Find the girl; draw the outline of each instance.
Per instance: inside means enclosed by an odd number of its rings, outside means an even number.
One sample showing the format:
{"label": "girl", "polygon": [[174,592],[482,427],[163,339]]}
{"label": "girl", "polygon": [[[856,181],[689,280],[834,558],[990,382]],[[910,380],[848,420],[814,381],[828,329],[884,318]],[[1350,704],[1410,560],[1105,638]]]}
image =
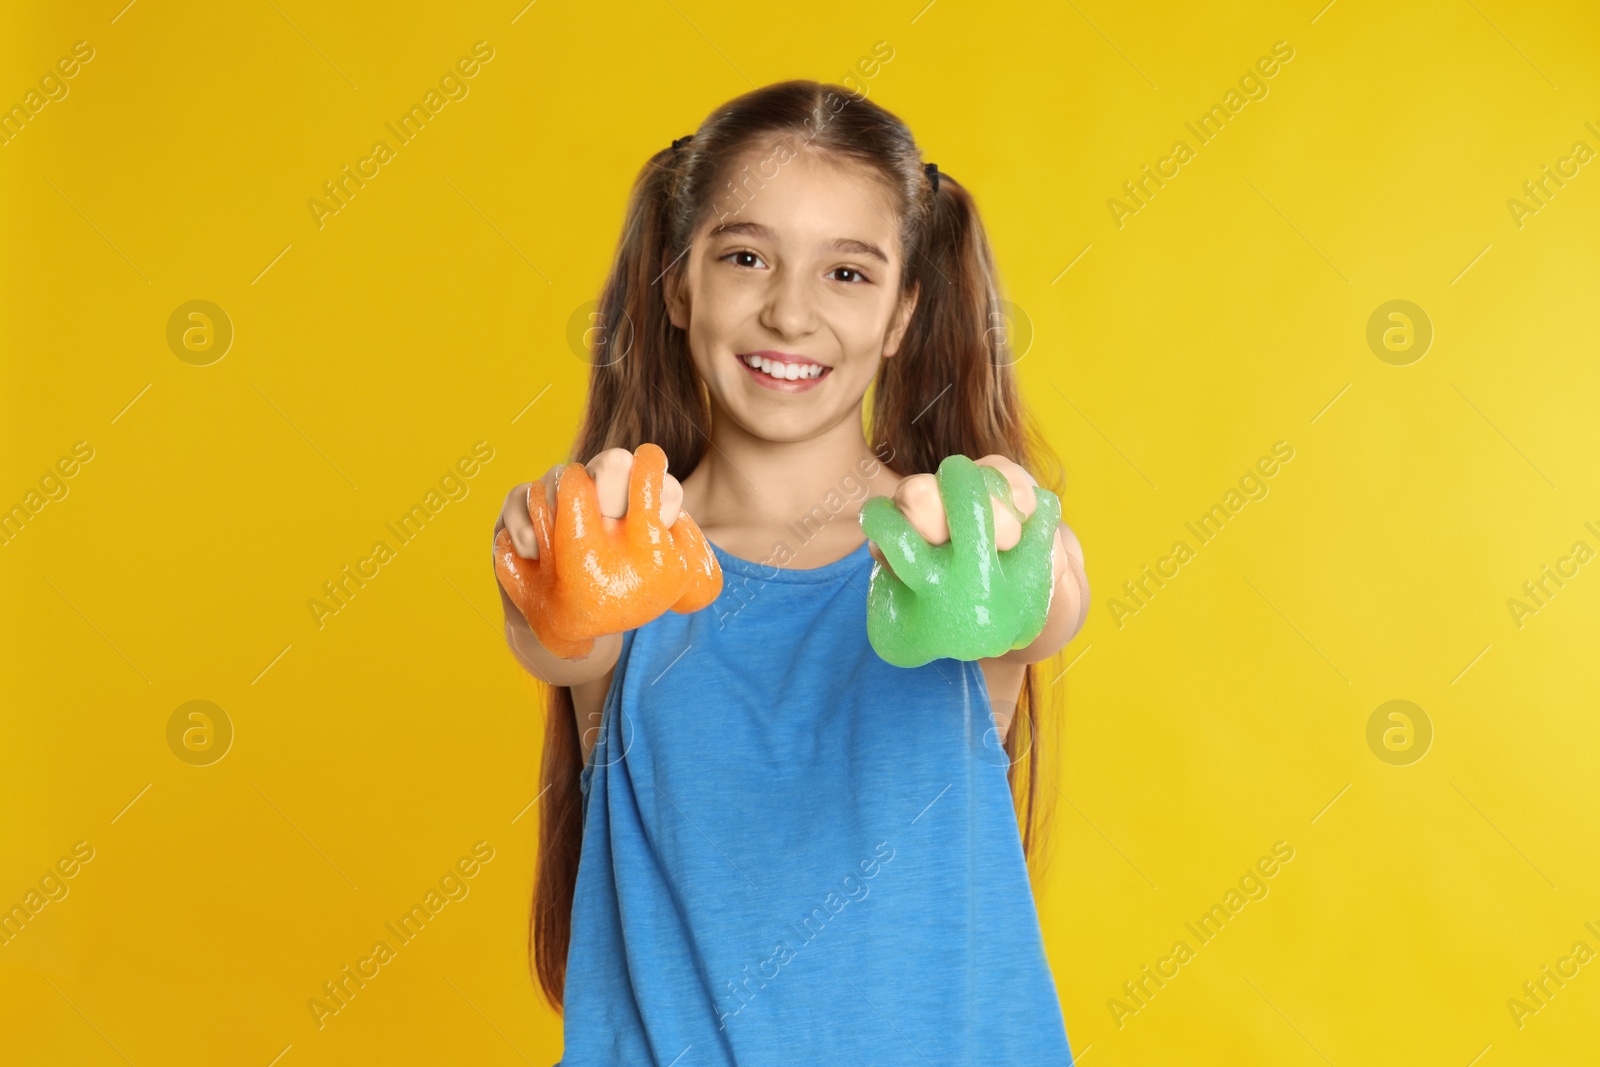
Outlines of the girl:
{"label": "girl", "polygon": [[[971,194],[929,163],[895,115],[836,86],[794,80],[753,91],[720,107],[691,135],[658,152],[635,180],[618,253],[603,290],[588,399],[573,454],[592,475],[602,515],[625,516],[634,448],[654,443],[667,455],[661,521],[692,514],[720,564],[724,586],[710,606],[597,638],[587,656],[566,660],[544,648],[502,588],[507,640],[521,664],[550,685],[531,951],[545,994],[565,1019],[563,1067],[611,1065],[1071,1064],[1071,1055],[1028,881],[1039,720],[1033,663],[1055,654],[1081,627],[1090,595],[1077,540],[1063,523],[1055,533],[1053,590],[1045,629],[1029,646],[980,662],[941,657],[914,669],[886,664],[866,641],[866,595],[874,567],[889,565],[857,524],[866,497],[888,495],[930,545],[950,536],[933,472],[947,455],[975,457],[1004,474],[1025,517],[1035,506],[1031,465],[1049,454],[1020,401],[1003,330],[992,329],[1002,303],[993,258]],[[528,494],[542,491],[553,513],[558,468],[509,492],[500,520],[520,557],[537,557]],[[995,507],[996,539],[1003,550],[1018,540],[1015,517]],[[1009,791],[1021,754],[1028,754],[1025,802]]]}

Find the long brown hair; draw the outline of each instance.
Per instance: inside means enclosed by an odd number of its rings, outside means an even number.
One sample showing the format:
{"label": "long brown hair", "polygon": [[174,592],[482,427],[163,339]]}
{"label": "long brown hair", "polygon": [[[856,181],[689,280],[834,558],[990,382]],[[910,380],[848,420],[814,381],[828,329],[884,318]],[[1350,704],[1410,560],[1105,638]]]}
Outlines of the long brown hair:
{"label": "long brown hair", "polygon": [[[989,243],[970,192],[946,173],[930,174],[907,126],[891,112],[837,85],[795,79],[751,91],[717,108],[693,135],[655,153],[638,174],[630,193],[619,247],[601,293],[596,328],[590,335],[591,372],[586,408],[569,460],[583,463],[605,449],[654,442],[666,452],[669,468],[682,480],[697,466],[709,439],[712,416],[691,363],[686,334],[671,324],[660,282],[666,270],[678,270],[698,227],[709,213],[733,214],[772,177],[766,164],[728,172],[736,156],[782,137],[803,141],[807,149],[869,166],[884,180],[897,209],[903,252],[902,295],[920,286],[918,301],[896,358],[884,360],[872,388],[869,445],[897,473],[933,472],[945,456],[1001,454],[1019,462],[1047,487],[1061,492],[1061,466],[1020,400],[1000,283]],[[542,765],[538,867],[530,923],[530,956],[548,1001],[560,1013],[582,836],[581,750],[570,688],[551,686]],[[1041,689],[1029,664],[1005,743],[1010,787],[1020,817],[1024,857],[1036,856],[1035,796],[1040,766]],[[1039,825],[1042,840],[1050,805]]]}

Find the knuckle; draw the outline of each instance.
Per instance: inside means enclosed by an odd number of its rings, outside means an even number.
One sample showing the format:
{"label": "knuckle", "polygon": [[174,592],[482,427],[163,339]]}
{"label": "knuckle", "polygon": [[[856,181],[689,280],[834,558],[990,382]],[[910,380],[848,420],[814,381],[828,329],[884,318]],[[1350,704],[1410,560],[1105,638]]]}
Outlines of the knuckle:
{"label": "knuckle", "polygon": [[937,482],[934,476],[929,474],[917,474],[905,478],[897,488],[895,496],[896,502],[906,507],[920,508],[938,500]]}
{"label": "knuckle", "polygon": [[625,449],[618,447],[604,450],[592,458],[586,466],[593,477],[598,477],[620,471],[625,473],[631,468],[632,454]]}

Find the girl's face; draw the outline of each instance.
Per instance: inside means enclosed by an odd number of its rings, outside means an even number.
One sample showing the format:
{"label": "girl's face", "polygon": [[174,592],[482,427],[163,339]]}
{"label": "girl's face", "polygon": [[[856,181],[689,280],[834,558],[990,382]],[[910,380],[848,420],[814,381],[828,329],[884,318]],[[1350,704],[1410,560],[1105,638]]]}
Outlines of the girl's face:
{"label": "girl's face", "polygon": [[898,297],[903,266],[892,199],[871,170],[853,162],[836,162],[813,152],[794,153],[767,148],[749,153],[729,168],[743,192],[742,200],[730,190],[722,195],[696,233],[680,269],[665,276],[666,298],[672,323],[687,332],[694,368],[708,389],[715,416],[731,418],[749,434],[771,441],[802,441],[850,419],[860,420],[860,404],[881,363],[898,349],[917,296]]}

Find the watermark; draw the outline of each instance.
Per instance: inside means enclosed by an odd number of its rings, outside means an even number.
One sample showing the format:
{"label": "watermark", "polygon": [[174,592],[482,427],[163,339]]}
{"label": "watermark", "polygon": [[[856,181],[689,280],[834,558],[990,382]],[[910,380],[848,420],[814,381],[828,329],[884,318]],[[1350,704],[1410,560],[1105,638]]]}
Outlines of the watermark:
{"label": "watermark", "polygon": [[221,707],[210,701],[197,699],[186,702],[175,709],[169,717],[166,729],[168,747],[179,760],[192,766],[209,766],[221,760],[230,750],[234,734],[232,720]]}
{"label": "watermark", "polygon": [[[775,146],[770,154],[756,166],[753,177],[749,163],[726,181],[726,188],[715,211],[719,225],[739,215],[760,190],[776,178],[782,167],[797,156],[799,152],[785,139]],[[825,114],[814,125],[808,116],[804,124],[803,144],[809,144],[831,124],[832,119],[850,103],[867,97],[869,90],[867,85],[895,55],[894,48],[885,41],[879,41],[874,44],[871,54],[859,59],[845,78],[847,95],[843,96],[829,90],[824,99]],[[727,210],[723,207],[730,199],[737,200],[737,206]],[[772,173],[766,173],[770,164]]]}
{"label": "watermark", "polygon": [[[1525,598],[1511,597],[1507,599],[1506,606],[1518,630],[1524,629],[1526,617],[1538,614],[1568,581],[1580,574],[1580,567],[1595,556],[1595,551],[1583,540],[1577,540],[1572,545],[1569,554],[1558,558],[1553,567],[1547,563],[1541,565],[1541,573],[1538,577],[1525,581],[1521,587]],[[1600,539],[1600,533],[1592,521],[1585,521],[1585,528]]]}
{"label": "watermark", "polygon": [[[1008,754],[1004,746],[1010,731],[1015,730],[1021,693],[1017,699],[995,699],[990,696],[990,722],[981,738],[978,758],[989,765],[1008,768],[1028,755],[1033,743],[1033,737],[1030,731],[1026,745],[1014,757]],[[987,692],[987,684],[980,671],[979,683]]]}
{"label": "watermark", "polygon": [[182,361],[194,366],[208,366],[221,360],[230,349],[234,334],[230,317],[220,306],[208,300],[191,300],[181,305],[173,311],[167,323],[166,336],[169,349]]}
{"label": "watermark", "polygon": [[822,903],[812,908],[798,923],[790,922],[787,927],[800,943],[792,948],[786,939],[778,940],[768,956],[754,965],[756,974],[751,973],[751,964],[744,965],[737,980],[729,979],[724,982],[727,1006],[717,1005],[719,1031],[727,1028],[727,1020],[740,1014],[781,972],[781,968],[792,962],[850,903],[865,900],[871,891],[868,885],[895,856],[896,850],[885,841],[875,844],[871,859],[863,859],[842,878],[837,890],[830,890]]}
{"label": "watermark", "polygon": [[1429,350],[1433,336],[1433,326],[1427,313],[1418,305],[1408,300],[1395,299],[1378,306],[1369,317],[1366,328],[1366,338],[1369,349],[1382,361],[1394,366],[1407,366],[1420,360]]}
{"label": "watermark", "polygon": [[[1002,299],[998,308],[989,313],[990,326],[987,331],[989,338],[989,363],[998,366],[1009,366],[1020,362],[1031,349],[1035,333],[1031,318],[1024,309],[1009,300]],[[1003,354],[1006,358],[996,359]]]}
{"label": "watermark", "polygon": [[870,91],[867,83],[880,73],[882,66],[892,61],[895,55],[894,48],[886,41],[881,40],[874,43],[871,53],[859,59],[844,73],[841,83],[856,99],[866,99]]}
{"label": "watermark", "polygon": [[797,547],[803,546],[824,529],[842,511],[851,504],[859,505],[869,494],[866,480],[876,476],[881,465],[889,463],[894,457],[894,447],[883,444],[876,453],[877,459],[862,459],[855,464],[861,478],[853,471],[848,471],[838,480],[838,487],[825,494],[823,499],[796,519],[785,523],[782,530],[796,542],[792,545],[788,538],[778,540],[760,565],[771,570],[768,575],[724,574],[724,589],[718,598],[718,626],[721,630],[748,605],[758,591],[795,557]]}
{"label": "watermark", "polygon": [[1184,926],[1197,941],[1197,946],[1192,946],[1184,939],[1175,940],[1168,954],[1141,968],[1141,975],[1123,983],[1123,996],[1108,997],[1107,1006],[1119,1030],[1125,1027],[1127,1019],[1143,1011],[1166,984],[1181,974],[1181,968],[1196,958],[1199,949],[1217,938],[1230,921],[1234,921],[1249,903],[1264,900],[1271,890],[1267,880],[1276,876],[1283,866],[1294,858],[1295,850],[1288,842],[1280,840],[1273,844],[1270,855],[1263,855],[1236,881],[1237,888],[1230,887],[1220,903],[1216,903],[1195,922],[1185,922]]}
{"label": "watermark", "polygon": [[338,176],[323,183],[325,200],[313,197],[306,201],[316,229],[323,230],[327,217],[336,215],[346,207],[358,192],[381,173],[384,166],[396,158],[398,149],[412,142],[423,130],[450,102],[464,100],[470,92],[468,81],[479,73],[482,64],[488,64],[495,56],[494,48],[484,41],[475,42],[470,53],[462,57],[438,79],[438,89],[430,88],[419,103],[415,103],[395,121],[383,124],[396,140],[395,148],[384,139],[374,142],[368,155],[357,160],[354,168],[346,163]]}
{"label": "watermark", "polygon": [[[597,724],[588,726],[581,733],[589,755],[585,769],[615,765],[626,756],[636,736],[636,730],[626,709],[619,703],[616,710],[623,717],[620,726],[607,717],[605,706],[590,714],[591,720],[598,720]],[[598,754],[602,742],[605,743],[605,759],[600,759]],[[620,739],[620,749],[615,746],[614,739]]]}
{"label": "watermark", "polygon": [[[1516,1029],[1520,1031],[1525,1027],[1527,1018],[1539,1013],[1569,981],[1577,977],[1582,967],[1596,957],[1595,950],[1585,941],[1580,940],[1573,943],[1570,954],[1557,960],[1554,969],[1548,964],[1543,965],[1539,976],[1532,980],[1524,982],[1522,988],[1525,999],[1508,998],[1506,1004]],[[1600,939],[1600,930],[1594,921],[1585,921],[1585,928],[1593,935]]]}
{"label": "watermark", "polygon": [[309,597],[307,606],[317,630],[323,630],[328,617],[336,615],[350,604],[358,592],[381,573],[381,568],[397,557],[399,548],[410,544],[450,501],[462,501],[471,493],[468,481],[479,473],[481,465],[492,461],[496,452],[487,441],[479,441],[473,445],[471,455],[461,457],[438,481],[438,489],[429,489],[425,496],[394,522],[385,522],[386,529],[394,536],[398,547],[391,547],[385,539],[375,541],[368,555],[343,566],[339,575],[323,583],[325,598]]}
{"label": "watermark", "polygon": [[591,300],[579,305],[569,317],[565,334],[570,351],[585,363],[594,366],[608,366],[618,362],[629,354],[634,343],[635,333],[631,318],[624,309],[622,321],[614,334],[608,333],[600,311],[600,301]]}
{"label": "watermark", "polygon": [[1407,700],[1395,699],[1381,704],[1369,717],[1366,728],[1366,736],[1369,749],[1382,761],[1393,766],[1406,766],[1416,763],[1424,757],[1430,749],[1434,731],[1430,718],[1421,707]]}
{"label": "watermark", "polygon": [[[1574,142],[1568,155],[1557,159],[1554,169],[1548,164],[1542,165],[1542,175],[1523,183],[1522,189],[1527,201],[1515,197],[1507,198],[1506,205],[1514,223],[1519,232],[1526,226],[1525,218],[1538,214],[1567,182],[1579,175],[1582,166],[1595,156],[1595,151],[1585,141],[1579,140]],[[1600,130],[1591,122],[1587,121],[1583,125],[1599,138]]]}
{"label": "watermark", "polygon": [[59,58],[52,69],[48,69],[38,80],[36,89],[30,87],[21,100],[0,113],[0,146],[9,145],[50,103],[64,100],[71,93],[68,81],[78,74],[82,66],[92,61],[96,53],[92,46],[84,39],[74,43],[71,54]]}
{"label": "watermark", "polygon": [[[1215,103],[1193,123],[1186,121],[1184,124],[1201,148],[1211,143],[1250,102],[1264,100],[1270,92],[1266,79],[1276,77],[1281,65],[1291,62],[1296,54],[1287,41],[1274,42],[1270,55],[1261,56],[1238,80],[1238,89],[1230,88],[1220,104]],[[1143,164],[1141,176],[1123,183],[1126,200],[1113,196],[1105,202],[1112,221],[1119,231],[1125,228],[1127,218],[1137,214],[1146,207],[1160,189],[1181,173],[1181,167],[1196,158],[1199,150],[1181,139],[1174,142],[1168,155],[1157,160],[1153,170],[1149,164]]]}
{"label": "watermark", "polygon": [[63,901],[70,893],[69,881],[78,874],[82,865],[92,861],[95,855],[94,848],[85,841],[79,841],[73,845],[70,853],[61,857],[38,879],[38,889],[30,888],[19,903],[14,904],[0,916],[0,945],[9,946],[49,903]]}
{"label": "watermark", "polygon": [[[1238,480],[1238,489],[1230,488],[1219,503],[1215,503],[1194,522],[1185,522],[1185,527],[1202,547],[1208,544],[1251,502],[1265,499],[1271,491],[1267,481],[1280,471],[1279,463],[1287,464],[1295,455],[1294,448],[1287,441],[1274,442],[1270,455],[1263,455]],[[1118,629],[1123,629],[1128,618],[1142,612],[1167,584],[1181,573],[1181,567],[1197,557],[1198,549],[1181,538],[1173,544],[1168,554],[1142,567],[1142,576],[1123,582],[1122,596],[1110,596],[1106,602]]]}
{"label": "watermark", "polygon": [[323,994],[308,998],[306,1004],[319,1031],[325,1028],[326,1021],[348,1007],[356,994],[381,973],[381,968],[397,957],[399,949],[411,943],[443,910],[449,903],[464,900],[470,893],[469,880],[476,877],[483,865],[493,860],[496,850],[486,841],[475,842],[471,854],[462,857],[437,880],[438,889],[430,887],[421,903],[414,903],[406,913],[394,922],[385,922],[384,927],[395,940],[394,947],[385,939],[377,939],[368,955],[344,966],[337,978],[323,982]]}
{"label": "watermark", "polygon": [[71,490],[68,481],[79,473],[81,466],[91,461],[95,454],[94,448],[86,441],[78,441],[73,445],[71,453],[58,459],[38,480],[38,489],[29,489],[19,502],[0,515],[0,545],[9,545],[36,516],[51,502],[57,502],[66,498]]}

